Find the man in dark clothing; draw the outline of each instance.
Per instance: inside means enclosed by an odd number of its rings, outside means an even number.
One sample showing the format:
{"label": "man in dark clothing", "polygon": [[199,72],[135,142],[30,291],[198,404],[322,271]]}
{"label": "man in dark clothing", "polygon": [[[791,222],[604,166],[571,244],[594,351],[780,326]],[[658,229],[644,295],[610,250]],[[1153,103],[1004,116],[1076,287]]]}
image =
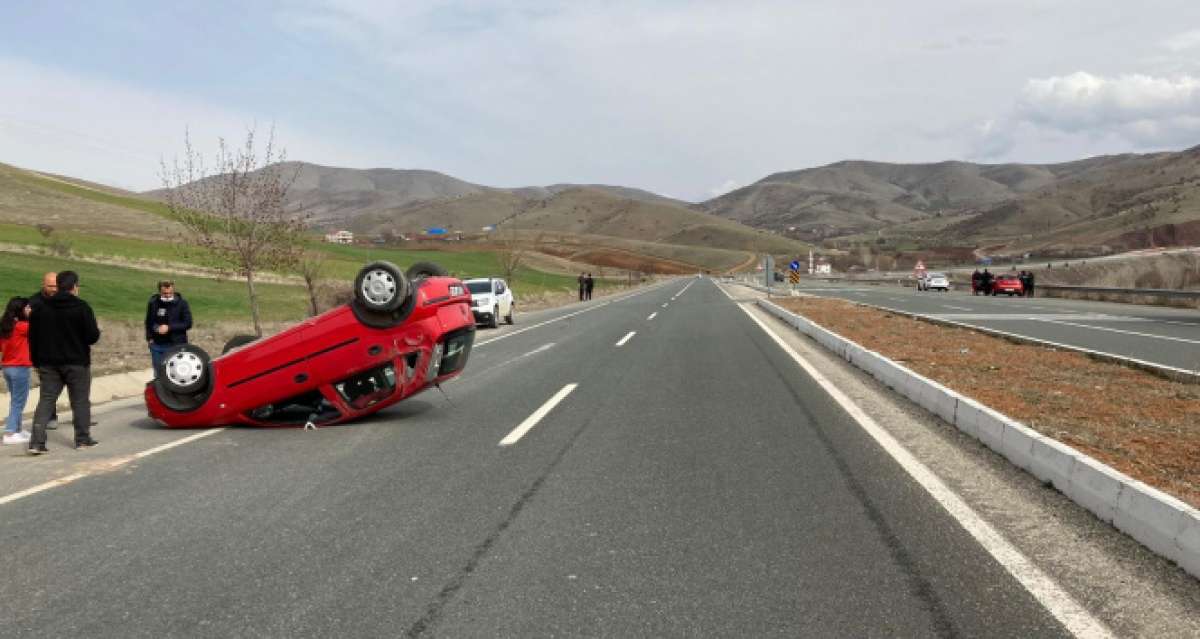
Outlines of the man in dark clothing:
{"label": "man in dark clothing", "polygon": [[594,286],[594,280],[591,273],[587,273],[585,280],[585,299],[590,300],[592,299],[592,294]]}
{"label": "man in dark clothing", "polygon": [[1030,297],[1034,297],[1035,281],[1035,276],[1033,271],[1029,271],[1026,276],[1027,278],[1027,283],[1025,286],[1025,292],[1026,296]]}
{"label": "man in dark clothing", "polygon": [[972,291],[973,295],[978,295],[981,288],[981,272],[977,269],[971,274]]}
{"label": "man in dark clothing", "polygon": [[981,276],[981,283],[983,290],[985,296],[993,294],[992,293],[993,275],[985,268]]}
{"label": "man in dark clothing", "polygon": [[585,274],[581,273],[578,277],[579,295],[579,300],[584,302],[586,291],[586,281]]}
{"label": "man in dark clothing", "polygon": [[[53,297],[57,292],[57,273],[53,272],[48,272],[44,274],[41,289],[28,298],[31,309],[35,311]],[[56,405],[46,424],[48,429],[57,429],[57,410]]]}
{"label": "man in dark clothing", "polygon": [[188,343],[187,332],[192,326],[192,318],[189,305],[174,289],[173,281],[165,280],[158,283],[158,294],[151,297],[148,303],[145,319],[145,333],[151,355],[154,374],[157,376],[164,354],[176,345]]}
{"label": "man in dark clothing", "polygon": [[38,372],[40,384],[39,402],[34,415],[29,452],[33,454],[46,454],[46,424],[64,387],[67,389],[73,415],[76,448],[89,447],[98,444],[90,435],[90,347],[99,340],[100,332],[93,312],[89,305],[79,297],[79,277],[72,270],[57,274],[58,293],[33,311],[30,318],[29,343],[32,363]]}

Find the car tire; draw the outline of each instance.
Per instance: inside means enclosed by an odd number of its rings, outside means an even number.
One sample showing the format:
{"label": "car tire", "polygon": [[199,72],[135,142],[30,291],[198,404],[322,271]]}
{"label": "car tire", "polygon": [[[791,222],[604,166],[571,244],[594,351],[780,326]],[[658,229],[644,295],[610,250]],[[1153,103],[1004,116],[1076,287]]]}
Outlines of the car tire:
{"label": "car tire", "polygon": [[436,263],[430,262],[418,262],[413,264],[405,271],[405,275],[408,279],[411,282],[428,277],[437,277],[449,275],[448,271]]}
{"label": "car tire", "polygon": [[259,338],[253,335],[235,335],[224,344],[222,351],[222,355],[226,354],[232,350],[246,345],[258,340]]}
{"label": "car tire", "polygon": [[498,328],[499,324],[499,304],[493,307],[493,312],[489,321],[488,327],[493,329]]}
{"label": "car tire", "polygon": [[505,323],[508,325],[513,325],[514,321],[513,316],[515,304],[510,304],[509,311],[505,318]]}
{"label": "car tire", "polygon": [[182,344],[169,350],[163,355],[159,368],[155,371],[157,380],[161,383],[164,389],[176,395],[191,396],[202,394],[209,388],[211,380],[210,358],[204,350],[197,346],[189,344]]}
{"label": "car tire", "polygon": [[359,271],[354,281],[354,299],[357,304],[371,312],[389,313],[401,307],[408,298],[411,292],[409,280],[396,265],[385,261],[378,261],[366,265]]}

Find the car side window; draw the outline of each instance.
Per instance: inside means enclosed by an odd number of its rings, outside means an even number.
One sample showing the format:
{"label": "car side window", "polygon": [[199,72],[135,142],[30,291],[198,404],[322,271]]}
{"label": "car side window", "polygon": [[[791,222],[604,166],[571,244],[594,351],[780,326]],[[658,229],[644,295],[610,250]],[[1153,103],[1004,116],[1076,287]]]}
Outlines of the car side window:
{"label": "car side window", "polygon": [[496,283],[496,290],[497,294],[503,294],[506,289],[504,281],[498,280]]}

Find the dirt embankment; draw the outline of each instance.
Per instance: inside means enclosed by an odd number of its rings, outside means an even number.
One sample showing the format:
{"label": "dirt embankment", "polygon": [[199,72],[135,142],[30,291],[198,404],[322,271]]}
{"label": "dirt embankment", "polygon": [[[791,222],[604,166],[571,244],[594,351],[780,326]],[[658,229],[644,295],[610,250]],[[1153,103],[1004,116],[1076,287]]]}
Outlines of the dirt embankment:
{"label": "dirt embankment", "polygon": [[966,329],[945,327],[837,300],[798,298],[782,300],[780,304],[835,332],[1017,420],[1043,434],[1067,444],[1147,484],[1174,495],[1193,506],[1200,507],[1200,386],[1174,382],[1123,366],[1099,362],[1078,353],[1028,345],[1020,345]]}

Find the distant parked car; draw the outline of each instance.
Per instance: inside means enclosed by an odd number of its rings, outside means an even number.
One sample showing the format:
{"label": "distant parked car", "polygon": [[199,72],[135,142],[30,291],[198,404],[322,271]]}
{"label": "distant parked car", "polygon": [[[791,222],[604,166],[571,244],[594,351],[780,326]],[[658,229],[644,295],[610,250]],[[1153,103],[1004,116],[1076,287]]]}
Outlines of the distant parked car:
{"label": "distant parked car", "polygon": [[514,324],[513,313],[515,302],[513,292],[504,280],[499,278],[473,278],[464,282],[471,295],[471,306],[476,322],[494,328],[498,327],[501,316],[508,325]]}
{"label": "distant parked car", "polygon": [[950,291],[950,283],[949,279],[944,273],[934,272],[930,272],[924,274],[918,278],[917,285],[918,290],[922,290],[927,291],[931,290]]}
{"label": "distant parked car", "polygon": [[1023,296],[1024,289],[1018,275],[1014,274],[1006,274],[997,276],[993,284],[991,293],[993,296],[1004,293],[1010,296]]}

